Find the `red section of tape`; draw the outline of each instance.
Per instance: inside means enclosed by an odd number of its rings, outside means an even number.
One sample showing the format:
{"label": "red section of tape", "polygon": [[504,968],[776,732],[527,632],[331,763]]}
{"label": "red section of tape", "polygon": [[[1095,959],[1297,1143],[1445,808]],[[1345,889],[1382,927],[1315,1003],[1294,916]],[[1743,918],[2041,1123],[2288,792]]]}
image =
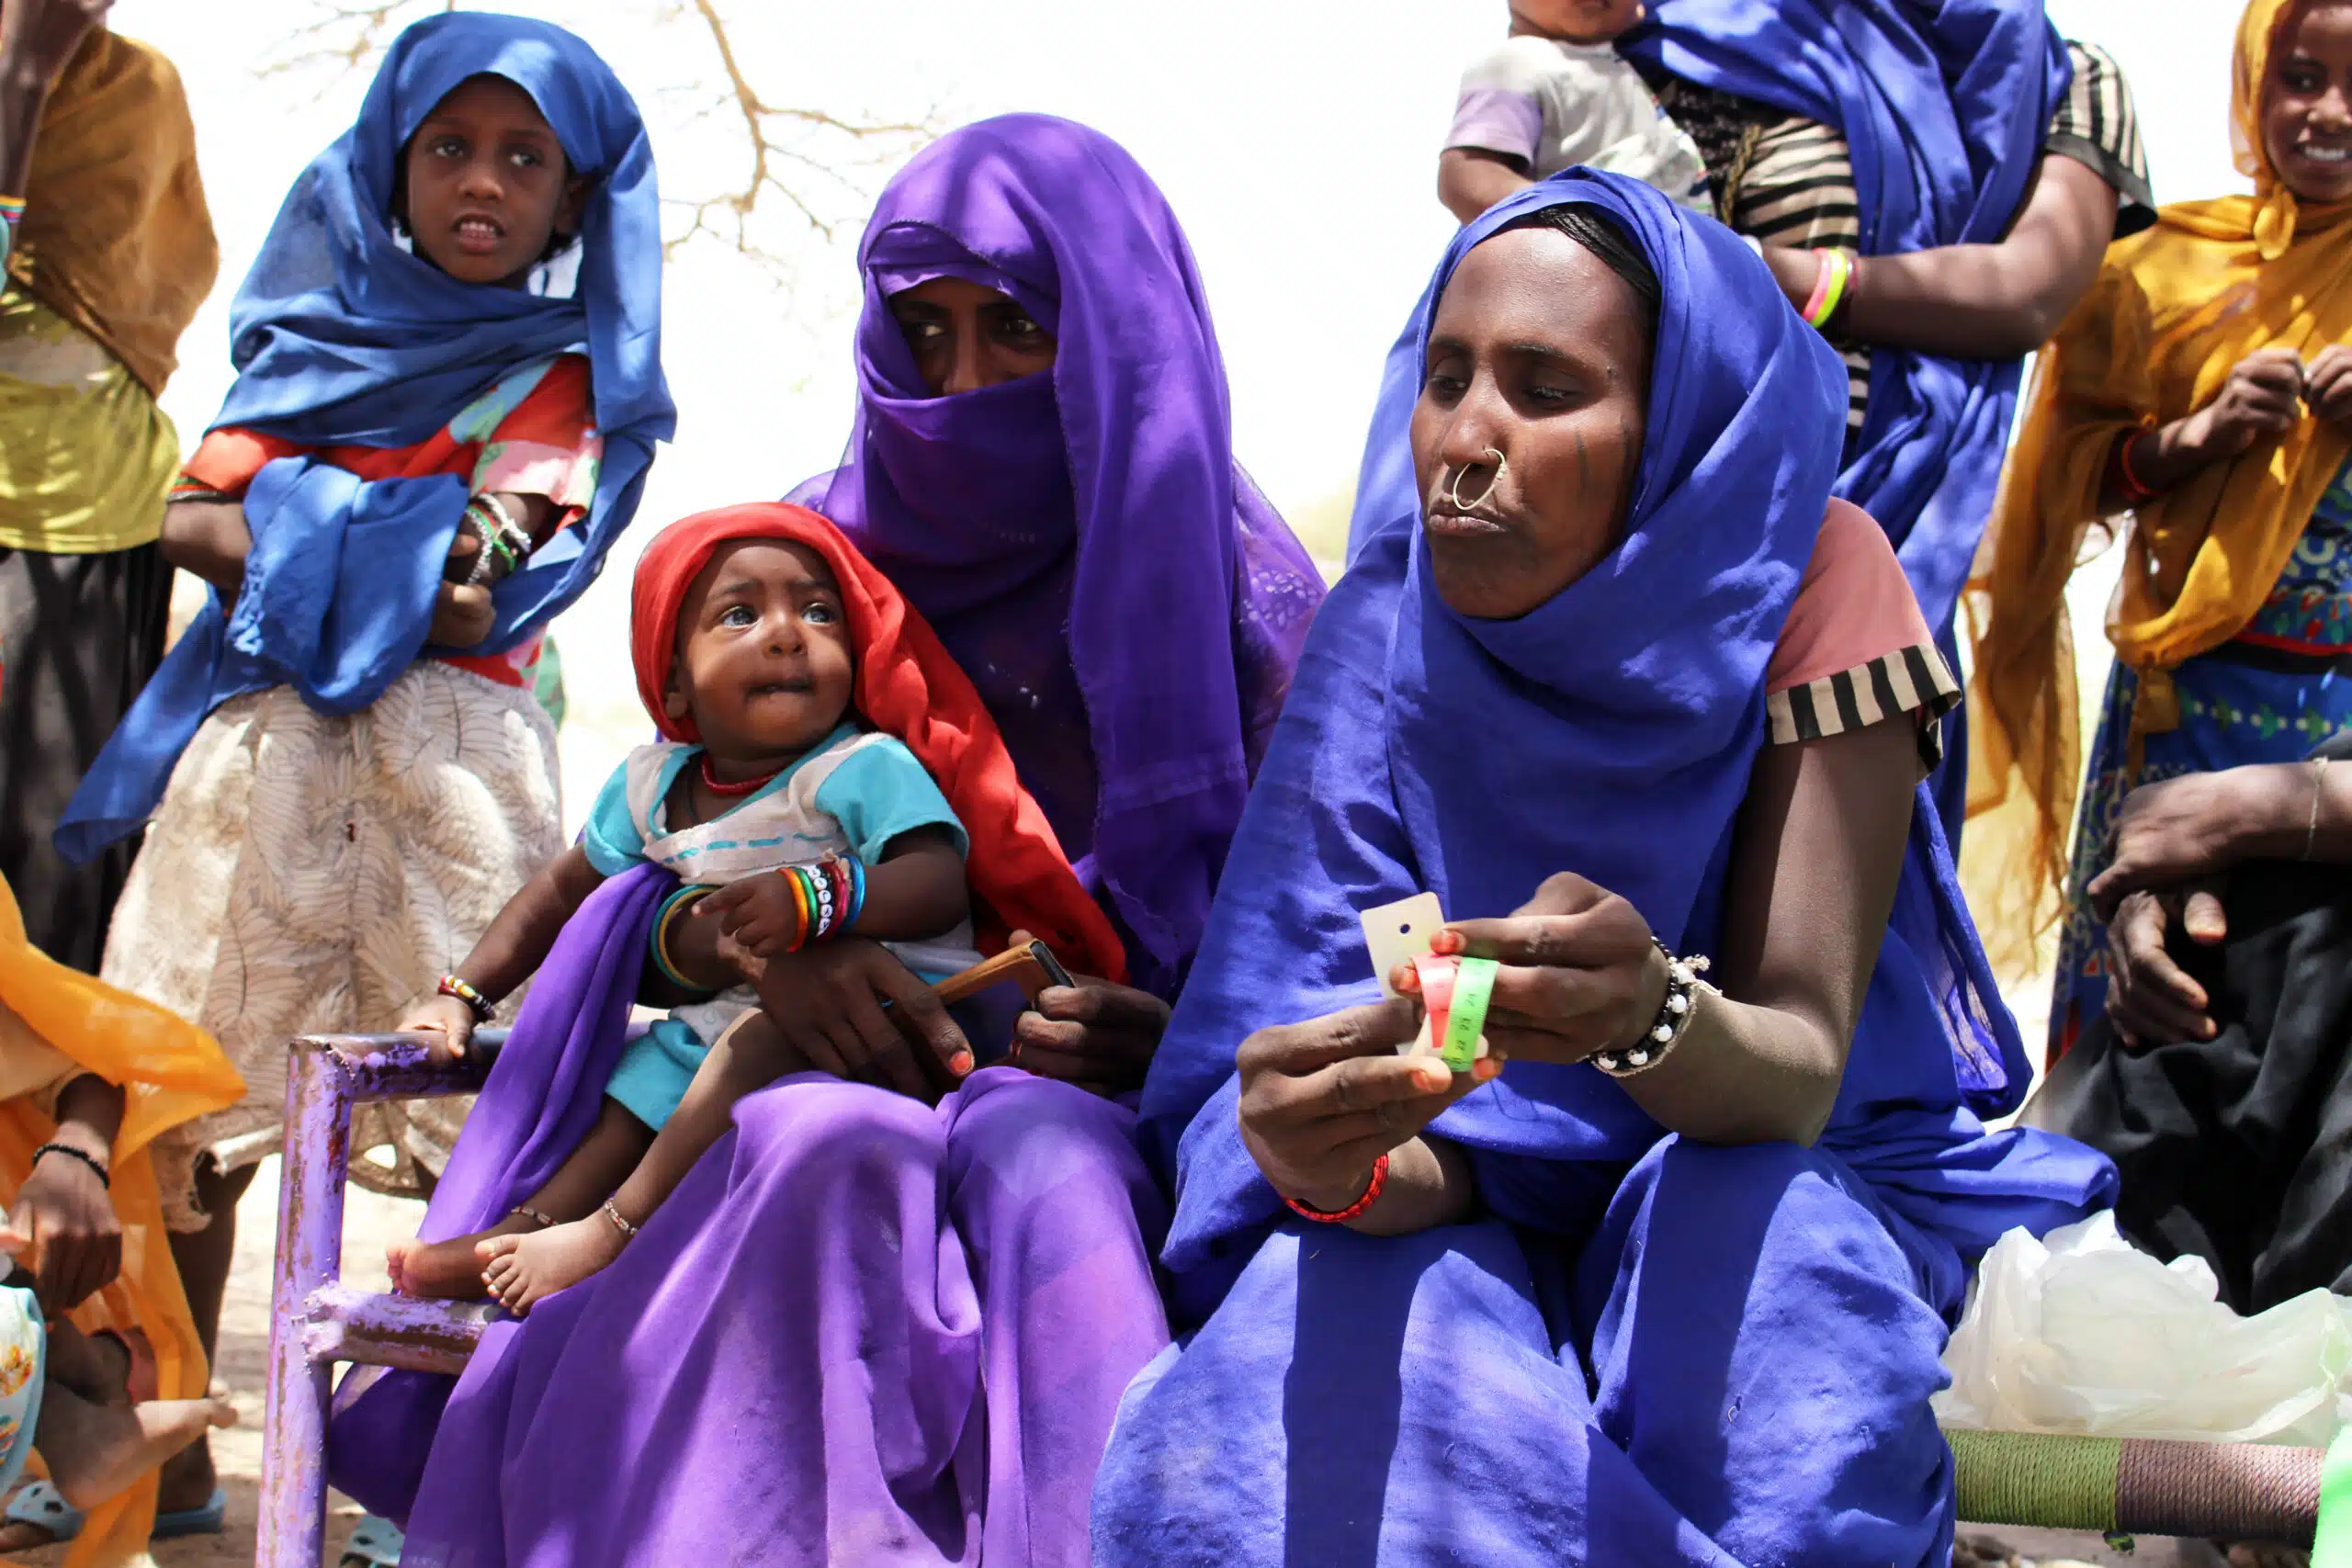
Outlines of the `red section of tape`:
{"label": "red section of tape", "polygon": [[1420,980],[1422,998],[1429,1019],[1432,1043],[1441,1043],[1444,1040],[1459,964],[1454,957],[1423,953],[1413,961]]}

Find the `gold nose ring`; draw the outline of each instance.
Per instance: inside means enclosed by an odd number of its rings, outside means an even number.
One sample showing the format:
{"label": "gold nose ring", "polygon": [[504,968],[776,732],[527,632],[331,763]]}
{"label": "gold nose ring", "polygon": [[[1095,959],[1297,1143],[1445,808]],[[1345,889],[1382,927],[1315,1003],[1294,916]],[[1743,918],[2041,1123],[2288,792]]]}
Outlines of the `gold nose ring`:
{"label": "gold nose ring", "polygon": [[1449,491],[1450,499],[1456,510],[1462,510],[1490,494],[1494,487],[1499,480],[1507,466],[1507,459],[1499,450],[1488,447],[1481,455],[1493,459],[1495,472],[1485,488],[1473,502],[1464,502],[1459,492],[1460,480],[1470,468],[1481,465],[1471,465],[1456,470]]}

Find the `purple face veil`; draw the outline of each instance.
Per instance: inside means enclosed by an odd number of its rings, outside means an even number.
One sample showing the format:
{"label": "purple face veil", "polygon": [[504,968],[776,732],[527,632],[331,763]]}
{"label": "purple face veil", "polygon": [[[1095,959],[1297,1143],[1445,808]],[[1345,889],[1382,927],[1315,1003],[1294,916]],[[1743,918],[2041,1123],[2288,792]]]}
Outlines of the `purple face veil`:
{"label": "purple face veil", "polygon": [[[1063,119],[1023,115],[987,120],[946,136],[915,157],[884,192],[860,247],[865,295],[856,339],[861,402],[843,465],[792,494],[832,520],[933,624],[978,687],[1065,847],[1123,930],[1137,984],[1170,996],[1198,945],[1217,876],[1323,587],[1308,556],[1233,460],[1225,371],[1191,252],[1163,195],[1125,151],[1099,133]],[[954,396],[931,396],[888,302],[891,295],[940,276],[957,276],[1007,294],[1058,340],[1051,371]]]}

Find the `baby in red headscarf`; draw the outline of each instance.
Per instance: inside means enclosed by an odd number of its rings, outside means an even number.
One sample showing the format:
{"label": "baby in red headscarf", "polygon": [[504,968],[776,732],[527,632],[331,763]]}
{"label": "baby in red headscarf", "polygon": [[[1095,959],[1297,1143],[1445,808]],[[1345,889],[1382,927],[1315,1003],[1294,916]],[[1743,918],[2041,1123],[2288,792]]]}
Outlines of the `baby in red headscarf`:
{"label": "baby in red headscarf", "polygon": [[[924,981],[976,963],[967,865],[991,914],[1018,917],[1063,939],[1081,963],[1114,944],[1025,794],[977,698],[921,622],[827,522],[799,508],[753,505],[675,524],[649,547],[637,576],[632,627],[640,693],[667,739],[633,750],[602,792],[580,842],[547,866],[509,902],[460,967],[401,1028],[438,1036],[438,1053],[462,1055],[472,1029],[543,963],[562,926],[605,879],[651,860],[681,880],[656,919],[650,954],[675,985],[692,990],[663,945],[679,918],[717,918],[720,956],[738,970],[739,983],[673,1011],[628,1047],[609,1083],[597,1124],[544,1187],[492,1230],[438,1243],[398,1242],[389,1251],[395,1287],[414,1296],[474,1297],[487,1289],[514,1313],[606,1266],[729,1124],[734,1101],[787,1072],[847,1064],[809,1061],[787,1045],[749,983],[768,966],[844,934],[890,942]],[[973,1064],[960,1050],[938,1077],[959,1078]],[[989,837],[975,852],[959,805]],[[819,1027],[817,1036],[853,1039],[854,1029]],[[808,1006],[844,1008],[842,998],[820,993]]]}

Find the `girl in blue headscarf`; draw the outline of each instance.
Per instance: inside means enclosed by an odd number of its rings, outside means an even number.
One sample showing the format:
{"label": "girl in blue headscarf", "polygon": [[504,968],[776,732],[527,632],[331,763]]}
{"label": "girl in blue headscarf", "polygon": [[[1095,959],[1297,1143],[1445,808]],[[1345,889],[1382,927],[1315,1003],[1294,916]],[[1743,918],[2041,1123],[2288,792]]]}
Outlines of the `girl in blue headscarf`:
{"label": "girl in blue headscarf", "polygon": [[[548,623],[588,586],[634,511],[654,446],[674,423],[659,362],[660,230],[651,151],[636,106],[611,70],[582,39],[548,23],[458,12],[420,21],[394,42],[354,125],[300,175],[232,308],[232,358],[240,375],[166,510],[164,554],[212,584],[210,600],[87,775],[57,835],[62,850],[82,856],[153,820],[114,923],[103,972],[112,982],[204,1025],[245,1073],[245,1100],[178,1131],[156,1158],[178,1256],[208,1351],[229,1259],[235,1198],[277,1137],[288,1035],[390,1029],[477,940],[505,899],[561,847],[554,730],[533,694],[534,661]],[[411,1191],[442,1166],[464,1108],[443,1103],[363,1110],[351,1151],[390,1145],[391,1166],[354,1158],[354,1177]]]}
{"label": "girl in blue headscarf", "polygon": [[[1813,1564],[1937,1563],[1951,1544],[1951,1461],[1928,1408],[1973,1260],[2006,1229],[2075,1220],[2112,1187],[2105,1161],[2064,1139],[1984,1128],[2030,1085],[2014,1025],[1990,986],[1921,782],[1952,686],[1882,530],[1833,498],[1845,388],[1837,355],[1776,299],[1769,270],[1735,235],[1630,179],[1574,170],[1503,202],[1461,232],[1434,280],[1408,439],[1418,496],[1374,533],[1320,614],[1238,836],[1200,955],[1146,1087],[1142,1130],[1179,1194],[1165,1261],[1181,1337],[1128,1390],[1097,1485],[1093,1527],[1098,1564]],[[1425,889],[1453,917],[1432,947],[1500,962],[1485,1032],[1496,1054],[1464,1074],[1397,1050],[1420,1021],[1409,965],[1380,1002],[1357,917]]]}

